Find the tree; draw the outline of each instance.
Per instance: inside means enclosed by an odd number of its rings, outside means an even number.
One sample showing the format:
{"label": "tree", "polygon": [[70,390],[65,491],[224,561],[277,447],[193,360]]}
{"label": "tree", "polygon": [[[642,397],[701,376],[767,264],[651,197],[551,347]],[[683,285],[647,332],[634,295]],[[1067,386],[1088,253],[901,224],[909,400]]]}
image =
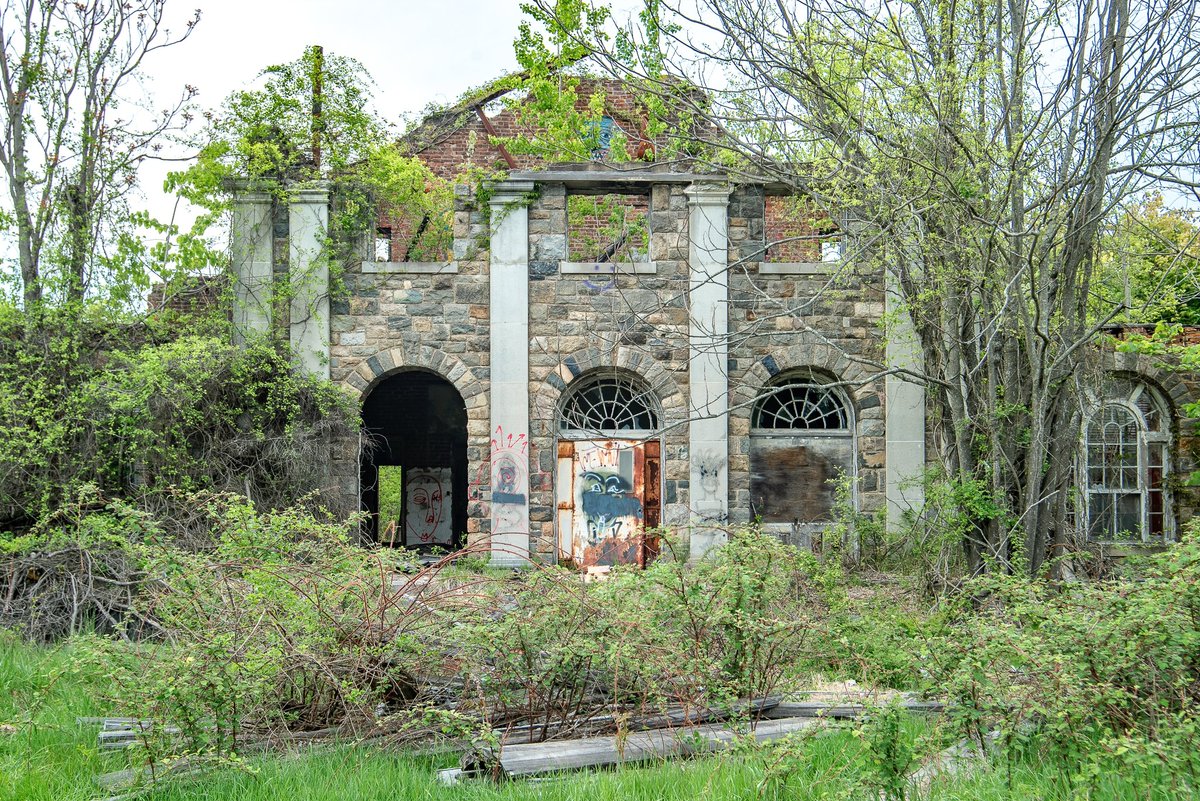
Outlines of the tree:
{"label": "tree", "polygon": [[1098,289],[1098,307],[1103,310],[1122,303],[1126,308],[1119,321],[1134,324],[1200,325],[1200,227],[1197,213],[1168,207],[1162,193],[1154,193],[1133,203],[1115,219],[1102,244],[1101,283]]}
{"label": "tree", "polygon": [[8,214],[15,236],[25,309],[32,313],[50,294],[65,301],[80,301],[106,269],[105,248],[128,221],[127,199],[136,185],[138,164],[156,154],[164,136],[187,118],[186,105],[196,90],[189,87],[175,104],[157,115],[138,114],[134,100],[139,71],[149,55],[187,39],[199,19],[199,11],[187,22],[183,34],[173,35],[165,26],[166,0],[89,0],[83,3],[60,0],[6,0],[0,12],[0,98],[3,102],[4,136],[0,137],[0,164],[8,181]]}
{"label": "tree", "polygon": [[[564,39],[587,47],[591,65],[640,87],[648,109],[708,123],[671,126],[674,147],[660,148],[659,159],[689,159],[700,167],[783,182],[845,222],[858,246],[845,255],[852,265],[879,271],[895,294],[899,313],[911,319],[924,366],[905,371],[927,387],[946,474],[971,502],[964,548],[971,569],[982,570],[990,560],[1038,571],[1054,545],[1071,539],[1076,455],[1087,390],[1100,382],[1094,347],[1103,326],[1121,314],[1124,303],[1099,293],[1104,235],[1127,202],[1152,189],[1196,199],[1200,124],[1200,22],[1188,0],[1087,0],[1019,0],[1012,2],[917,0],[846,1],[702,0],[689,4],[650,0],[636,22],[619,25],[581,0],[538,0],[530,16],[545,31],[542,52],[554,54]],[[536,52],[530,27],[520,45],[524,53]]]}

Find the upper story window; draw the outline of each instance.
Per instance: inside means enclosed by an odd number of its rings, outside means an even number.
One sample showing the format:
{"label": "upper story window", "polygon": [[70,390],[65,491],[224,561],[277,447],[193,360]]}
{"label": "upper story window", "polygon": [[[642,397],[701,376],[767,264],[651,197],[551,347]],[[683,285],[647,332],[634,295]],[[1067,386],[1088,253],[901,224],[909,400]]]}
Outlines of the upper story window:
{"label": "upper story window", "polygon": [[1161,541],[1171,538],[1170,502],[1167,486],[1170,432],[1165,404],[1144,384],[1120,379],[1108,395],[1093,412],[1085,424],[1084,473],[1088,538],[1103,541]]}
{"label": "upper story window", "polygon": [[646,262],[649,255],[649,197],[644,194],[603,193],[599,194],[568,194],[567,201],[568,258],[570,262],[586,263],[613,263]]}
{"label": "upper story window", "polygon": [[577,380],[571,387],[560,417],[560,431],[567,435],[606,436],[627,436],[631,434],[652,432],[658,428],[657,406],[651,392],[634,376],[622,374],[598,373]]}

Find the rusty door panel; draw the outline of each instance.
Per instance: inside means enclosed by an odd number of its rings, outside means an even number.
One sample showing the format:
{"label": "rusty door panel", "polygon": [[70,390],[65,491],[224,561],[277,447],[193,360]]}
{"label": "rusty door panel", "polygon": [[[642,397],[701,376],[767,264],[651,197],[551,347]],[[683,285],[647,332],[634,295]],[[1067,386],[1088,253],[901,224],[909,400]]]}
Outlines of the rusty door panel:
{"label": "rusty door panel", "polygon": [[644,533],[648,520],[656,526],[660,516],[658,443],[621,440],[590,440],[560,443],[556,495],[559,542],[562,559],[580,568],[619,564],[645,564],[647,552]]}

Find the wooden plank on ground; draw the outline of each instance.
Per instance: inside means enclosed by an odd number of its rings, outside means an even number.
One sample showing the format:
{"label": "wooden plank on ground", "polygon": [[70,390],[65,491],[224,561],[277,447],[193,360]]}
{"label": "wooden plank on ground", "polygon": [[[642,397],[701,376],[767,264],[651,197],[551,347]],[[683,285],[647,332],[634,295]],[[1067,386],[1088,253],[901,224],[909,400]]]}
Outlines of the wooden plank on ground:
{"label": "wooden plank on ground", "polygon": [[512,778],[622,764],[686,757],[717,752],[728,748],[741,733],[760,742],[768,742],[823,724],[820,720],[810,717],[796,717],[760,722],[747,732],[720,723],[631,733],[621,738],[610,736],[506,746],[496,752],[488,748],[465,755],[460,771],[442,771],[438,776],[443,783],[454,783],[460,776],[499,775]]}

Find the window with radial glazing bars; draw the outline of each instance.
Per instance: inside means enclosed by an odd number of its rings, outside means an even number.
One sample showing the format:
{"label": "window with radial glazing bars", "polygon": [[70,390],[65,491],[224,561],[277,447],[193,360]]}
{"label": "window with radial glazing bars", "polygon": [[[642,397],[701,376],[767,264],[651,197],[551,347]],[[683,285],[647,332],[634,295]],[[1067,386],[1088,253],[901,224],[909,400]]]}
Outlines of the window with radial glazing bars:
{"label": "window with radial glazing bars", "polygon": [[770,430],[844,430],[849,428],[847,411],[844,404],[831,388],[807,384],[789,384],[775,390],[761,400],[756,409],[753,424],[755,428]]}
{"label": "window with radial glazing bars", "polygon": [[658,428],[657,416],[646,392],[631,379],[621,376],[608,376],[600,375],[588,379],[572,392],[563,410],[560,427],[563,432],[581,432],[596,433],[626,431],[650,431]]}
{"label": "window with radial glazing bars", "polygon": [[1127,401],[1104,403],[1089,422],[1085,439],[1088,531],[1090,538],[1101,540],[1147,540],[1164,538],[1168,529],[1166,434],[1162,424],[1163,414],[1144,388],[1134,386]]}

